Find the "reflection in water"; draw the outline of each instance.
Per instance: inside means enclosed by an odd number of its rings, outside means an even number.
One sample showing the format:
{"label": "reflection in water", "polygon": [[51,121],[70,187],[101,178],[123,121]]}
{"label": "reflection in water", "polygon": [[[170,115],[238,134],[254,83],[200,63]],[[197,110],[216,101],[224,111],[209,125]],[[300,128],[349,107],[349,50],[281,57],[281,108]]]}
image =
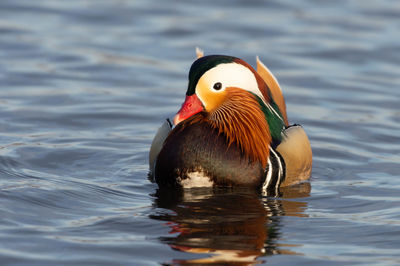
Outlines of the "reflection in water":
{"label": "reflection in water", "polygon": [[297,216],[305,216],[303,212],[307,203],[288,199],[291,198],[300,198],[309,196],[310,190],[310,183],[304,183],[294,187],[282,189],[283,198],[263,198],[256,191],[247,189],[212,189],[202,188],[182,191],[158,190],[156,194],[155,205],[159,208],[164,208],[173,212],[156,214],[151,216],[152,219],[163,220],[170,229],[170,237],[161,237],[161,241],[168,244],[171,248],[185,252],[204,254],[211,254],[205,258],[190,260],[174,260],[173,264],[190,263],[201,263],[234,262],[243,263],[244,265],[262,263],[256,259],[264,255],[277,254],[296,254],[289,250],[285,250],[283,246],[277,243],[279,238],[281,225],[280,220],[282,215]]}

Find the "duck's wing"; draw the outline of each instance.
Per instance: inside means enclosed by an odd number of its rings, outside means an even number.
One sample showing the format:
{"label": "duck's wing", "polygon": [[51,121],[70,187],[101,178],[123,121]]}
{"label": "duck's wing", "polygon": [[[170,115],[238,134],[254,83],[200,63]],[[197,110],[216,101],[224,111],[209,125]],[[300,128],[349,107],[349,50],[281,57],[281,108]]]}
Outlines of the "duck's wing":
{"label": "duck's wing", "polygon": [[204,56],[204,51],[198,47],[196,47],[196,55],[197,59],[198,59]]}
{"label": "duck's wing", "polygon": [[283,133],[283,138],[281,143],[276,147],[276,152],[277,150],[285,161],[286,173],[285,179],[281,186],[287,186],[295,184],[308,179],[311,175],[312,163],[312,152],[309,140],[302,126],[298,125],[292,125],[285,129]]}
{"label": "duck's wing", "polygon": [[156,134],[152,142],[149,154],[149,165],[151,173],[154,173],[155,162],[157,158],[157,157],[161,150],[163,146],[165,140],[169,134],[172,129],[172,124],[169,119],[165,119],[167,120],[161,125]]}
{"label": "duck's wing", "polygon": [[257,55],[257,72],[262,78],[266,83],[270,90],[273,98],[275,102],[278,106],[282,115],[283,115],[284,120],[286,127],[288,124],[288,119],[287,117],[285,101],[279,84],[277,80],[273,74],[271,72],[261,61]]}

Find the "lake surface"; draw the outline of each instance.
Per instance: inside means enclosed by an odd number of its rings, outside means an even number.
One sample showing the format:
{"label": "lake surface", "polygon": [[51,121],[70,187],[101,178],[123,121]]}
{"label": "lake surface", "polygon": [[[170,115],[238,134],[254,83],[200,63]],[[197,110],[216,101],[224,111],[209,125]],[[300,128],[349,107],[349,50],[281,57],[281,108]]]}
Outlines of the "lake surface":
{"label": "lake surface", "polygon": [[[264,264],[297,265],[400,265],[400,2],[396,0],[367,1],[176,1],[96,1],[24,1],[2,0],[0,7],[0,265],[144,265],[237,262],[241,265]],[[206,54],[218,53],[237,56],[254,65],[257,54],[277,77],[284,91],[290,122],[302,124],[310,138],[314,155],[312,179],[308,182],[282,190],[282,198],[262,197],[258,193],[244,189],[196,189],[184,192],[160,190],[148,177],[148,153],[153,136],[163,120],[177,111],[184,98],[188,71],[193,60],[196,45],[204,49]]]}

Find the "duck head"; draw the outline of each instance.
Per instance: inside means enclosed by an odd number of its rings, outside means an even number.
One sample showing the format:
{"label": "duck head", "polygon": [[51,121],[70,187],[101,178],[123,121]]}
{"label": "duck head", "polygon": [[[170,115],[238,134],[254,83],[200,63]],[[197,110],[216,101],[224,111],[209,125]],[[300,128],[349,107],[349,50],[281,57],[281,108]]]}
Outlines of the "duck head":
{"label": "duck head", "polygon": [[278,106],[274,102],[272,95],[266,83],[254,69],[244,61],[238,58],[224,55],[209,55],[197,59],[191,67],[189,74],[189,82],[184,103],[174,118],[174,124],[186,123],[196,117],[206,121],[221,134],[225,135],[229,145],[234,143],[239,146],[243,153],[248,155],[251,159],[260,161],[263,165],[267,164],[269,153],[269,146],[275,141],[280,141],[282,128],[285,128],[285,121]]}
{"label": "duck head", "polygon": [[209,55],[196,60],[191,67],[189,74],[189,83],[184,103],[174,118],[174,124],[176,125],[180,122],[202,111],[209,113],[216,111],[224,102],[232,91],[234,89],[246,90],[255,94],[262,98],[264,98],[258,86],[264,82],[257,75],[250,65],[238,58],[222,55]]}

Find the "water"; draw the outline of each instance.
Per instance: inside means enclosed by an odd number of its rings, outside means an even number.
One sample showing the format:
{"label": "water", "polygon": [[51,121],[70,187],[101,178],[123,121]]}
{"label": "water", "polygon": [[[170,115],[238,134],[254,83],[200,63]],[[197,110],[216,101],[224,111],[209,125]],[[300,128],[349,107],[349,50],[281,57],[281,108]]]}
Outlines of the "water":
{"label": "water", "polygon": [[[146,265],[218,262],[267,263],[286,265],[393,265],[400,264],[400,100],[400,3],[394,0],[340,1],[323,2],[310,0],[292,1],[169,1],[26,1],[3,0],[0,4],[0,259],[1,265]],[[314,153],[314,164],[311,181],[282,191],[282,198],[263,198],[253,191],[220,189],[213,191],[198,189],[183,193],[162,191],[148,179],[148,151],[153,135],[164,118],[176,112],[184,98],[188,72],[197,45],[209,53],[222,53],[240,57],[254,65],[257,54],[276,75],[284,90],[290,121],[302,124],[309,135]]]}

